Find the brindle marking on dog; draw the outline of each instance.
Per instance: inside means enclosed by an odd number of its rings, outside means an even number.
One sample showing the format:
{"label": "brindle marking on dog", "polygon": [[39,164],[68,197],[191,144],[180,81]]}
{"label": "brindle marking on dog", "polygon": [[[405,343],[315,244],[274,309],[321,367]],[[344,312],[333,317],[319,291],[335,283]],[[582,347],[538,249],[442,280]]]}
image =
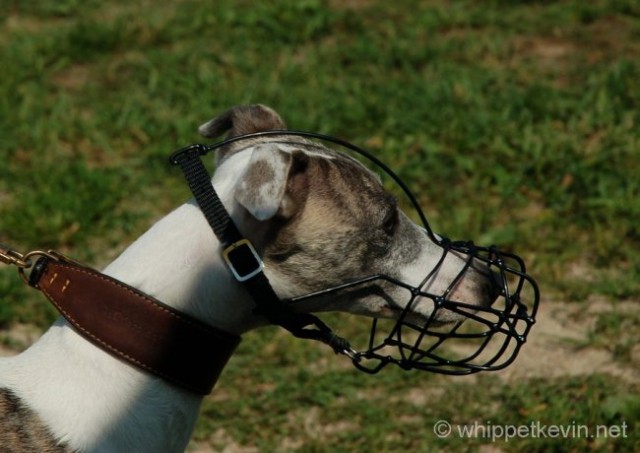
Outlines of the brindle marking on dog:
{"label": "brindle marking on dog", "polygon": [[[278,262],[278,271],[295,275],[295,280],[309,291],[319,289],[340,280],[338,275],[353,276],[355,268],[358,277],[378,272],[394,276],[397,271],[393,266],[396,254],[409,261],[414,260],[420,248],[411,249],[404,246],[406,237],[413,237],[416,233],[408,227],[408,220],[398,212],[396,199],[386,192],[378,181],[372,177],[368,170],[349,158],[326,150],[331,159],[309,159],[306,179],[309,187],[306,196],[300,200],[296,215],[281,229],[267,246],[265,252],[265,260]],[[360,241],[351,240],[354,234],[360,237]],[[348,190],[348,187],[359,187],[358,191]],[[324,228],[327,224],[333,225],[330,229]],[[415,237],[415,244],[421,238]],[[298,244],[305,244],[304,249]]]}
{"label": "brindle marking on dog", "polygon": [[57,442],[35,413],[23,405],[17,397],[10,391],[6,389],[0,389],[0,453],[71,453],[72,451],[66,446]]}

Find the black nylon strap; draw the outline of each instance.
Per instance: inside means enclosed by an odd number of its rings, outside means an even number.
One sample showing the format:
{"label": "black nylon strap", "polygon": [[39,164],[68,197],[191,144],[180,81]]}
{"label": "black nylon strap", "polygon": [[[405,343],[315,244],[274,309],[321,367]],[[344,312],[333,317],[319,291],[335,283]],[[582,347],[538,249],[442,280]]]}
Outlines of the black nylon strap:
{"label": "black nylon strap", "polygon": [[[270,323],[281,326],[297,337],[302,338],[319,340],[331,346],[337,354],[350,348],[348,342],[334,334],[320,319],[310,314],[296,314],[277,296],[266,275],[261,271],[254,276],[242,282],[256,304],[255,313],[266,317]],[[180,166],[191,190],[203,213],[214,233],[225,248],[244,239],[214,189],[207,171],[200,157],[211,149],[203,145],[193,145],[173,153],[170,163]],[[316,329],[304,329],[313,324]]]}
{"label": "black nylon strap", "polygon": [[177,158],[174,162],[180,165],[191,191],[195,198],[209,224],[218,238],[225,247],[241,239],[242,236],[232,220],[211,184],[210,177],[200,157],[200,154],[206,152],[206,147],[199,145],[194,145],[183,150],[184,154]]}

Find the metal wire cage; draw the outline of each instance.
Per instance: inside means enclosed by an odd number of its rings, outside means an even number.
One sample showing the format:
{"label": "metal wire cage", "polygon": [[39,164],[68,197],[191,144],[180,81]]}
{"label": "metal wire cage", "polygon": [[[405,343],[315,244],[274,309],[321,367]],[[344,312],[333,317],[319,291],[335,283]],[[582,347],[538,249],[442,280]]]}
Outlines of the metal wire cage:
{"label": "metal wire cage", "polygon": [[[386,275],[372,275],[319,291],[290,299],[288,303],[295,303],[319,297],[326,297],[377,285],[394,285],[403,295],[404,301],[397,301],[397,306],[404,307],[395,319],[370,318],[366,320],[370,325],[366,336],[359,332],[348,342],[335,335],[336,341],[344,342],[344,347],[334,347],[350,357],[357,368],[368,373],[376,373],[389,364],[395,364],[406,370],[414,369],[454,375],[472,374],[479,371],[503,369],[514,361],[534,324],[539,302],[539,289],[537,283],[527,272],[523,259],[516,255],[499,250],[496,246],[485,247],[477,246],[471,241],[453,241],[434,233],[416,198],[403,180],[373,154],[355,145],[334,137],[305,131],[285,130],[273,130],[238,136],[202,148],[201,154],[239,142],[267,138],[277,142],[292,143],[285,137],[296,137],[334,144],[362,156],[392,179],[406,196],[429,238],[442,248],[442,255],[434,268],[426,271],[426,277],[420,285],[413,286]],[[454,300],[452,288],[479,264],[485,266],[485,273],[492,278],[497,294],[495,301],[488,307]],[[449,287],[437,293],[424,291],[425,284],[437,271],[450,253],[463,258],[463,266]],[[428,317],[415,319],[411,314],[419,300],[431,300],[434,308]],[[461,320],[444,324],[439,321],[441,312],[455,313]]]}
{"label": "metal wire cage", "polygon": [[[453,375],[469,374],[485,370],[496,370],[504,368],[514,361],[535,321],[539,297],[539,292],[536,282],[526,273],[523,261],[518,256],[500,251],[494,247],[478,247],[470,243],[455,243],[443,239],[443,257],[450,252],[464,253],[467,257],[466,265],[455,280],[462,279],[473,261],[481,261],[497,275],[500,294],[492,305],[484,307],[456,301],[449,298],[449,289],[437,294],[422,291],[419,286],[413,286],[384,275],[377,275],[293,299],[293,303],[315,297],[326,297],[333,293],[355,289],[361,285],[370,285],[382,282],[404,288],[406,300],[399,303],[405,307],[396,319],[372,319],[368,339],[360,345],[351,340],[352,358],[355,366],[364,372],[375,373],[392,363],[408,370],[415,369]],[[416,321],[409,315],[419,298],[432,299],[434,308],[428,319]],[[449,311],[464,317],[452,324],[443,324],[437,320],[440,311]]]}

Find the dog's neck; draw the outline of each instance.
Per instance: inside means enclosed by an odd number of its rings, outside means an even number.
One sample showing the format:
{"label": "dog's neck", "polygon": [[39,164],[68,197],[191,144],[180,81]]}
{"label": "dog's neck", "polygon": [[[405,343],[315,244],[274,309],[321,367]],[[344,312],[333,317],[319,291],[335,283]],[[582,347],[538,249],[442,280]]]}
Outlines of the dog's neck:
{"label": "dog's neck", "polygon": [[[0,367],[11,367],[11,372],[0,372],[0,376],[10,376],[11,382],[0,382],[0,386],[12,388],[38,413],[54,435],[59,436],[72,447],[94,451],[183,451],[190,437],[198,415],[201,398],[127,365],[83,339],[63,320],[58,320],[36,344],[17,357],[0,362]],[[258,324],[251,314],[253,303],[233,279],[220,258],[220,245],[200,211],[193,203],[186,203],[161,220],[127,249],[121,256],[105,269],[105,273],[141,290],[180,310],[230,333],[240,334]],[[231,193],[233,178],[217,177],[214,183],[223,200]],[[234,204],[227,200],[228,209]]]}

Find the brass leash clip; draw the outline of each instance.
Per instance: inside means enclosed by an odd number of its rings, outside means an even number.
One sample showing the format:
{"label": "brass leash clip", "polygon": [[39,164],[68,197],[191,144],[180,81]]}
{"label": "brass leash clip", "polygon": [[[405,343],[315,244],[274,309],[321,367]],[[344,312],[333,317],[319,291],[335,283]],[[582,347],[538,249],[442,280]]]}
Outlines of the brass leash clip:
{"label": "brass leash clip", "polygon": [[47,257],[60,262],[64,257],[56,252],[50,250],[49,252],[41,251],[33,251],[23,254],[0,242],[0,262],[7,265],[13,265],[18,268],[18,272],[21,278],[25,283],[29,284],[29,277],[26,271],[32,267],[34,263],[33,259],[37,257]]}
{"label": "brass leash clip", "polygon": [[4,244],[0,243],[0,262],[1,262],[7,265],[14,265],[20,268],[29,268],[32,264],[27,258],[26,260],[24,255]]}

